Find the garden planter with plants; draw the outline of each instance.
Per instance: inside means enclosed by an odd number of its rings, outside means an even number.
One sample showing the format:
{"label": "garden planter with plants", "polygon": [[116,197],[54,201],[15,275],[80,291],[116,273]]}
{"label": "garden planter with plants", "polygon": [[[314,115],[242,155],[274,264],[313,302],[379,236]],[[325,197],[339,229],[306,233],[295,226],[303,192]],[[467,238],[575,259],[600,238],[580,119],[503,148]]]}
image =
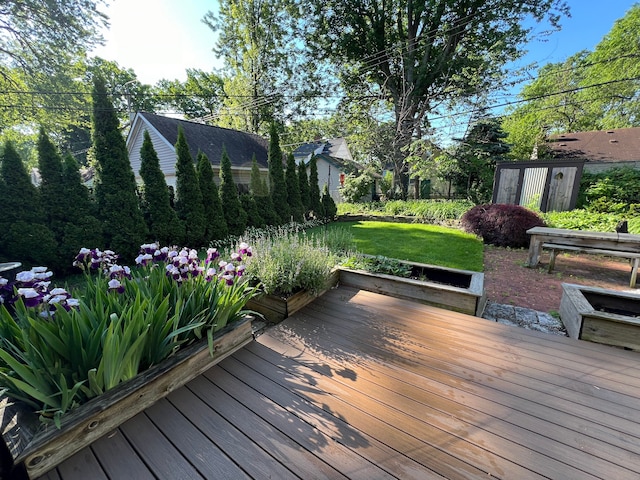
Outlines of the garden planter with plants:
{"label": "garden planter with plants", "polygon": [[210,248],[206,261],[200,261],[195,250],[172,250],[152,244],[143,246],[144,251],[138,258],[139,267],[132,270],[116,265],[114,253],[83,249],[77,263],[95,274],[86,276],[86,287],[79,301],[61,288],[49,289],[50,272],[41,267],[17,274],[15,286],[2,279],[2,304],[0,308],[0,383],[6,391],[1,399],[3,436],[15,464],[24,463],[29,477],[35,478],[201,373],[252,340],[252,328],[244,306],[256,292],[243,275],[243,259],[252,253],[246,244],[227,262],[213,263],[218,252]]}
{"label": "garden planter with plants", "polygon": [[258,254],[247,261],[246,274],[261,285],[260,294],[252,298],[247,304],[247,308],[260,314],[269,322],[276,323],[283,320],[308,304],[338,283],[338,270],[334,267],[338,262],[337,258],[326,245],[323,239],[307,237],[294,229],[283,227],[274,232],[249,239]]}
{"label": "garden planter with plants", "polygon": [[340,284],[378,293],[411,300],[430,305],[472,315],[482,316],[486,302],[483,273],[424,264],[381,257],[359,255],[350,259],[341,265],[339,277]]}
{"label": "garden planter with plants", "polygon": [[640,295],[594,287],[563,283],[560,307],[560,317],[570,337],[640,351]]}

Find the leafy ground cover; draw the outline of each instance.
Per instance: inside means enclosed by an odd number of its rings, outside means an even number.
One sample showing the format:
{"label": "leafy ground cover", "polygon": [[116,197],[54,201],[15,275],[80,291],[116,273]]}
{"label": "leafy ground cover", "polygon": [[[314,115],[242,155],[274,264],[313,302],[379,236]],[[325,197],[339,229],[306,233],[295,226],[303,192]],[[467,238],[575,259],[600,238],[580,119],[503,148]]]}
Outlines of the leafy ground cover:
{"label": "leafy ground cover", "polygon": [[476,236],[451,228],[425,224],[414,224],[368,221],[358,222],[337,222],[313,229],[308,233],[317,234],[333,229],[344,229],[349,231],[353,238],[353,245],[358,252],[373,255],[379,255],[392,258],[467,270],[478,271],[483,271],[483,243]]}

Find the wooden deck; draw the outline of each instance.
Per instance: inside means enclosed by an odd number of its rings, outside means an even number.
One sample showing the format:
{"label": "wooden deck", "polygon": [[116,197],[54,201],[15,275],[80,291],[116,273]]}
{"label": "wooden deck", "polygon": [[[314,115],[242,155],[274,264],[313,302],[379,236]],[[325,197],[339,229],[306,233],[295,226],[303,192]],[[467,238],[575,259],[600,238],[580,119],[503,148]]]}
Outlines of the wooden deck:
{"label": "wooden deck", "polygon": [[526,330],[381,295],[341,287],[331,291],[283,323],[268,330],[254,342],[51,471],[43,479],[69,479],[328,478],[379,479],[383,478],[624,479],[640,479],[640,354],[619,349]]}

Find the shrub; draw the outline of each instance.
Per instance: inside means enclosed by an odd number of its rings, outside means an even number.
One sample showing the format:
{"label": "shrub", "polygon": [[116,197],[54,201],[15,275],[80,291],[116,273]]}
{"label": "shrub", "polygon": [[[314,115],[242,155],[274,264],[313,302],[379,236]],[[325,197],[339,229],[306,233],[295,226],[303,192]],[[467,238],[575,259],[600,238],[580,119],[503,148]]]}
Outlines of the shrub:
{"label": "shrub", "polygon": [[260,282],[264,291],[268,294],[286,296],[301,290],[306,290],[315,293],[325,288],[332,269],[337,263],[337,257],[333,254],[320,237],[309,237],[285,225],[274,231],[259,231],[245,239],[252,244],[256,255],[247,260],[245,274],[256,282]]}
{"label": "shrub", "polygon": [[460,224],[463,230],[477,235],[483,238],[484,243],[499,246],[518,248],[523,248],[529,246],[529,239],[526,233],[527,230],[536,226],[545,226],[545,222],[534,212],[518,205],[500,204],[486,204],[473,207],[462,216]]}

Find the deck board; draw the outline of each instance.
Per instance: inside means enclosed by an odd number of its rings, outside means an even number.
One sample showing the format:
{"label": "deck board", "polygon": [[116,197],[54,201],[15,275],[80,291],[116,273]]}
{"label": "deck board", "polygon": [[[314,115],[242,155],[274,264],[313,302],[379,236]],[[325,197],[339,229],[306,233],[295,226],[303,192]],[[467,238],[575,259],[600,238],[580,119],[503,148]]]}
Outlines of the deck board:
{"label": "deck board", "polygon": [[507,326],[470,316],[342,286],[330,291],[282,323],[266,330],[258,339],[51,471],[43,478],[67,480],[78,478],[403,478],[473,478],[640,479],[640,353]]}

